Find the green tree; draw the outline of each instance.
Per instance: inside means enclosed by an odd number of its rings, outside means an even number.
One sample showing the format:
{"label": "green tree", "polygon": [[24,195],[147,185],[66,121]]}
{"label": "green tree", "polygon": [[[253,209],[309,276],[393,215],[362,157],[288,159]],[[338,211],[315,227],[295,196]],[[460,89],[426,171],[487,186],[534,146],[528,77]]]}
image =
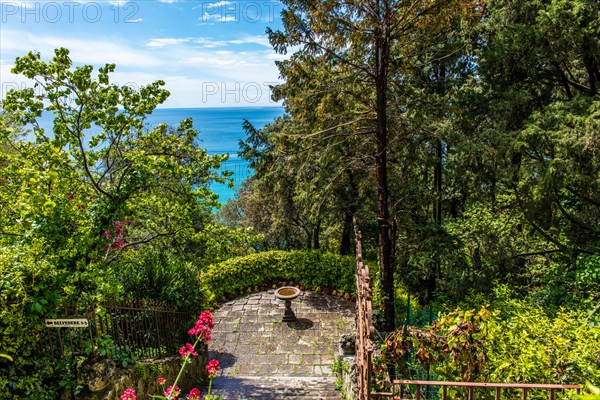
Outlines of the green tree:
{"label": "green tree", "polygon": [[[406,61],[415,51],[435,45],[436,33],[447,28],[447,16],[453,13],[469,15],[476,6],[473,2],[448,1],[350,0],[286,0],[284,4],[288,7],[282,14],[284,31],[269,31],[270,39],[276,50],[285,53],[289,47],[297,47],[289,61],[279,64],[282,77],[289,79],[284,86],[302,85],[304,76],[297,74],[298,64],[308,66],[312,63],[327,63],[336,84],[344,84],[345,93],[360,103],[359,118],[355,123],[370,134],[364,140],[372,146],[369,155],[373,158],[372,171],[376,192],[376,219],[378,226],[380,272],[384,297],[386,329],[392,331],[394,320],[394,243],[396,239],[396,223],[390,213],[389,160],[391,125],[389,97],[393,80],[406,74]],[[290,80],[290,72],[295,73],[296,80]],[[347,119],[341,123],[350,124],[352,120]]]}
{"label": "green tree", "polygon": [[[224,244],[235,246],[238,236],[231,237],[214,225],[213,212],[218,197],[208,189],[211,182],[224,182],[228,176],[217,172],[223,156],[210,156],[197,143],[191,120],[185,120],[175,129],[162,124],[154,127],[145,127],[145,117],[166,100],[168,93],[160,81],[136,89],[111,83],[109,76],[116,66],[106,64],[94,76],[92,66],[73,67],[68,50],[57,49],[52,60],[46,63],[37,52],[17,59],[13,71],[33,80],[37,88],[10,91],[2,103],[3,113],[0,119],[0,273],[0,340],[3,352],[15,360],[0,371],[0,398],[59,398],[58,382],[68,388],[75,385],[74,377],[48,351],[43,320],[56,309],[71,302],[122,294],[123,284],[133,284],[135,279],[156,297],[183,305],[197,304],[199,299],[198,266],[184,261],[228,256]],[[38,122],[42,112],[54,114],[52,131],[43,129]],[[161,279],[156,274],[169,278],[169,290],[160,290]],[[18,134],[18,125],[31,129],[24,138]],[[190,299],[190,286],[197,289],[196,298]],[[225,242],[214,243],[220,237],[226,238]]]}
{"label": "green tree", "polygon": [[[72,68],[67,49],[58,49],[51,63],[42,62],[38,53],[32,53],[17,60],[13,71],[35,80],[42,92],[36,92],[33,88],[8,92],[3,108],[24,123],[33,125],[33,140],[12,143],[23,164],[16,173],[26,170],[32,174],[31,190],[39,199],[16,204],[30,208],[7,211],[17,215],[30,212],[31,218],[42,209],[53,209],[62,204],[78,204],[81,222],[89,228],[80,240],[87,240],[88,244],[82,247],[86,263],[93,261],[110,261],[122,251],[161,237],[174,237],[197,230],[207,223],[212,207],[216,206],[216,197],[207,186],[214,180],[222,182],[226,179],[215,172],[224,156],[210,156],[195,143],[197,132],[193,130],[191,120],[185,120],[175,129],[162,125],[149,129],[144,126],[144,117],[167,98],[168,92],[160,87],[165,83],[160,81],[141,87],[139,92],[129,87],[109,83],[109,74],[115,67],[110,65],[100,68],[97,79],[92,77],[92,66]],[[43,110],[54,114],[53,131],[48,133],[36,123]],[[29,217],[21,220],[21,229],[28,229]],[[49,186],[47,191],[36,190],[40,184]],[[16,178],[12,180],[17,185],[22,183]],[[57,187],[60,181],[67,187]],[[114,225],[119,220],[120,228]]]}
{"label": "green tree", "polygon": [[448,159],[448,174],[451,181],[451,199],[452,231],[465,240],[465,253],[471,265],[484,265],[483,276],[508,282],[532,292],[541,291],[548,307],[568,303],[579,291],[573,285],[575,277],[593,254],[597,254],[598,230],[597,210],[598,181],[597,134],[597,83],[599,52],[598,3],[588,1],[543,1],[520,2],[496,0],[488,2],[479,32],[474,55],[476,73],[459,94],[450,124],[459,134]]}

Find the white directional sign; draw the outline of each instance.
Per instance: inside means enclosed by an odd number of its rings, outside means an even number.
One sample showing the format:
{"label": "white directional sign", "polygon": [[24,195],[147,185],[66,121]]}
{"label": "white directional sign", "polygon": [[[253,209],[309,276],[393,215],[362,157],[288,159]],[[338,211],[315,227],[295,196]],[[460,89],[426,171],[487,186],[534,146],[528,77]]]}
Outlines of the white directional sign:
{"label": "white directional sign", "polygon": [[84,328],[89,326],[89,321],[86,319],[46,319],[46,328]]}

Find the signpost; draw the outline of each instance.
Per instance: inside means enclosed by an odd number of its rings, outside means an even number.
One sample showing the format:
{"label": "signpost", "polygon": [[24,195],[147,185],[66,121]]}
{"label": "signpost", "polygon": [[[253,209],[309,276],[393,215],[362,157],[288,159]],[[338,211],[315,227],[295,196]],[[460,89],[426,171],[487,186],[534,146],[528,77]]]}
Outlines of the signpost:
{"label": "signpost", "polygon": [[46,319],[45,322],[47,328],[85,328],[89,326],[89,321],[85,318],[70,318],[66,319]]}

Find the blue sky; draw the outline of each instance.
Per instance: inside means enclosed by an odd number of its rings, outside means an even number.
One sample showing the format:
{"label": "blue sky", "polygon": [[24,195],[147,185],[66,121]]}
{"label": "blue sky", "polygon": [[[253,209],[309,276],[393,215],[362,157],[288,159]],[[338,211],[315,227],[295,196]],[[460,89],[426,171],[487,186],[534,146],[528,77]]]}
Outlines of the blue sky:
{"label": "blue sky", "polygon": [[276,106],[271,100],[268,85],[278,82],[278,72],[274,62],[284,58],[272,50],[265,33],[267,26],[276,29],[281,26],[279,16],[282,6],[277,0],[53,0],[0,0],[0,77],[2,97],[9,88],[32,85],[25,79],[10,73],[15,58],[33,50],[40,52],[43,59],[50,60],[54,48],[67,47],[75,64],[90,64],[96,67],[115,62],[117,68],[112,77],[113,82],[138,86],[160,79],[164,80],[172,96],[163,107]]}

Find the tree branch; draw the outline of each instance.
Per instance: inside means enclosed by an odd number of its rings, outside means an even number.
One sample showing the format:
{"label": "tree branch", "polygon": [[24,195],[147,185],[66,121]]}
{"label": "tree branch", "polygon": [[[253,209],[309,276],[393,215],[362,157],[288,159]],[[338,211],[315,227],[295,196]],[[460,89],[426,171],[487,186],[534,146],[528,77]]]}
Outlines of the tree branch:
{"label": "tree branch", "polygon": [[12,233],[0,231],[0,235],[12,236],[19,237],[26,237],[27,235],[22,234]]}

